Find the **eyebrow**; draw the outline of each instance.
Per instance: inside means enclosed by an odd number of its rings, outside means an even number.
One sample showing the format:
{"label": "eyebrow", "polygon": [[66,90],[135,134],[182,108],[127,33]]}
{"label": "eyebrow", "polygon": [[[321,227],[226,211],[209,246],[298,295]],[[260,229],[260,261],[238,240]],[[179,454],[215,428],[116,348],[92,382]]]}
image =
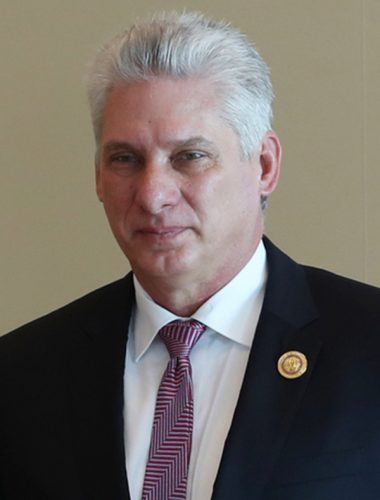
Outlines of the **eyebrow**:
{"label": "eyebrow", "polygon": [[180,140],[170,141],[169,143],[174,146],[177,147],[191,147],[195,146],[200,147],[206,147],[210,148],[210,147],[214,148],[214,145],[215,144],[201,136],[195,136],[189,138],[185,140]]}
{"label": "eyebrow", "polygon": [[126,141],[111,141],[107,143],[101,148],[104,154],[105,153],[110,153],[124,149],[129,149],[133,150],[136,149],[132,144]]}
{"label": "eyebrow", "polygon": [[[184,140],[179,139],[177,140],[169,141],[168,144],[169,145],[176,148],[181,147],[202,147],[215,149],[215,145],[210,141],[201,136],[194,136]],[[102,149],[104,153],[108,154],[125,149],[128,149],[134,151],[138,149],[135,145],[127,141],[119,141],[111,141],[105,144]]]}

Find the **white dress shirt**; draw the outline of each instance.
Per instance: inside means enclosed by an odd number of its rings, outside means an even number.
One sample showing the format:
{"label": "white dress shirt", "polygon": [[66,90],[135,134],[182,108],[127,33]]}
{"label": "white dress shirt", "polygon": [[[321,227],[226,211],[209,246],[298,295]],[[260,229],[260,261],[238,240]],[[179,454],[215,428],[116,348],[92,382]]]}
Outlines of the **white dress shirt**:
{"label": "white dress shirt", "polygon": [[[225,440],[229,430],[241,387],[263,300],[267,275],[265,250],[262,241],[253,256],[243,269],[226,285],[200,307],[192,317],[206,325],[207,329],[192,350],[190,357],[192,367],[194,406],[193,440],[188,482],[188,500],[207,500],[211,498],[213,486],[221,459]],[[136,306],[129,329],[126,356],[124,388],[124,409],[126,465],[131,500],[140,500],[149,448],[157,391],[169,358],[167,349],[157,334],[162,326],[179,318],[154,302],[134,277],[136,296]]]}

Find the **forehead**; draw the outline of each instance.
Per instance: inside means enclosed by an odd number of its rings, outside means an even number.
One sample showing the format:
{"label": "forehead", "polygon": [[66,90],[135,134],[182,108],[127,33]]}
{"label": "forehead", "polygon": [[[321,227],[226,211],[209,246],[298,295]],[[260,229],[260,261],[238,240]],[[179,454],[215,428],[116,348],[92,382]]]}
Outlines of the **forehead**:
{"label": "forehead", "polygon": [[110,93],[106,102],[103,124],[102,144],[111,140],[121,140],[126,137],[132,137],[137,140],[148,137],[156,140],[173,139],[185,140],[192,136],[203,136],[207,139],[211,139],[220,133],[228,136],[232,131],[220,117],[219,98],[215,88],[211,83],[204,79],[188,79],[156,78],[152,80],[119,84]]}
{"label": "forehead", "polygon": [[165,114],[175,111],[182,112],[205,108],[209,109],[217,106],[219,100],[215,88],[211,83],[204,79],[191,78],[181,79],[177,79],[166,77],[159,77],[146,81],[139,81],[127,83],[122,82],[115,86],[107,97],[105,108],[105,112],[117,112],[121,107],[128,108],[129,112],[136,116],[149,113],[154,114],[165,110]]}

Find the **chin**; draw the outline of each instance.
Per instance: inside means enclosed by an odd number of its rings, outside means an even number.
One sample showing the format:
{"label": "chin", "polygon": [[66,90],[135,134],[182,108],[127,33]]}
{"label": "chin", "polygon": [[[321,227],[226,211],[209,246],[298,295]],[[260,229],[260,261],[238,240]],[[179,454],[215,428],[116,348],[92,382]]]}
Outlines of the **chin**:
{"label": "chin", "polygon": [[189,275],[189,273],[194,273],[195,269],[195,265],[194,258],[188,255],[151,255],[145,259],[141,257],[134,262],[130,259],[131,267],[135,272],[137,277],[141,275],[145,276],[145,279],[161,279],[165,280],[178,278],[182,276]]}

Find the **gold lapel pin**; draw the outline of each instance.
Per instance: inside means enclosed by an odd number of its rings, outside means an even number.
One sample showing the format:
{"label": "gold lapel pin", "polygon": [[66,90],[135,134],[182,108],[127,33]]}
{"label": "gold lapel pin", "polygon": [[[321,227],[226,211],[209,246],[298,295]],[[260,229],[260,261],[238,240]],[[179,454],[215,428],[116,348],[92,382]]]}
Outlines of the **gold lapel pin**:
{"label": "gold lapel pin", "polygon": [[293,379],[301,377],[306,371],[308,365],[306,356],[302,353],[298,351],[290,351],[283,354],[279,359],[277,364],[277,368],[281,376],[288,379]]}

